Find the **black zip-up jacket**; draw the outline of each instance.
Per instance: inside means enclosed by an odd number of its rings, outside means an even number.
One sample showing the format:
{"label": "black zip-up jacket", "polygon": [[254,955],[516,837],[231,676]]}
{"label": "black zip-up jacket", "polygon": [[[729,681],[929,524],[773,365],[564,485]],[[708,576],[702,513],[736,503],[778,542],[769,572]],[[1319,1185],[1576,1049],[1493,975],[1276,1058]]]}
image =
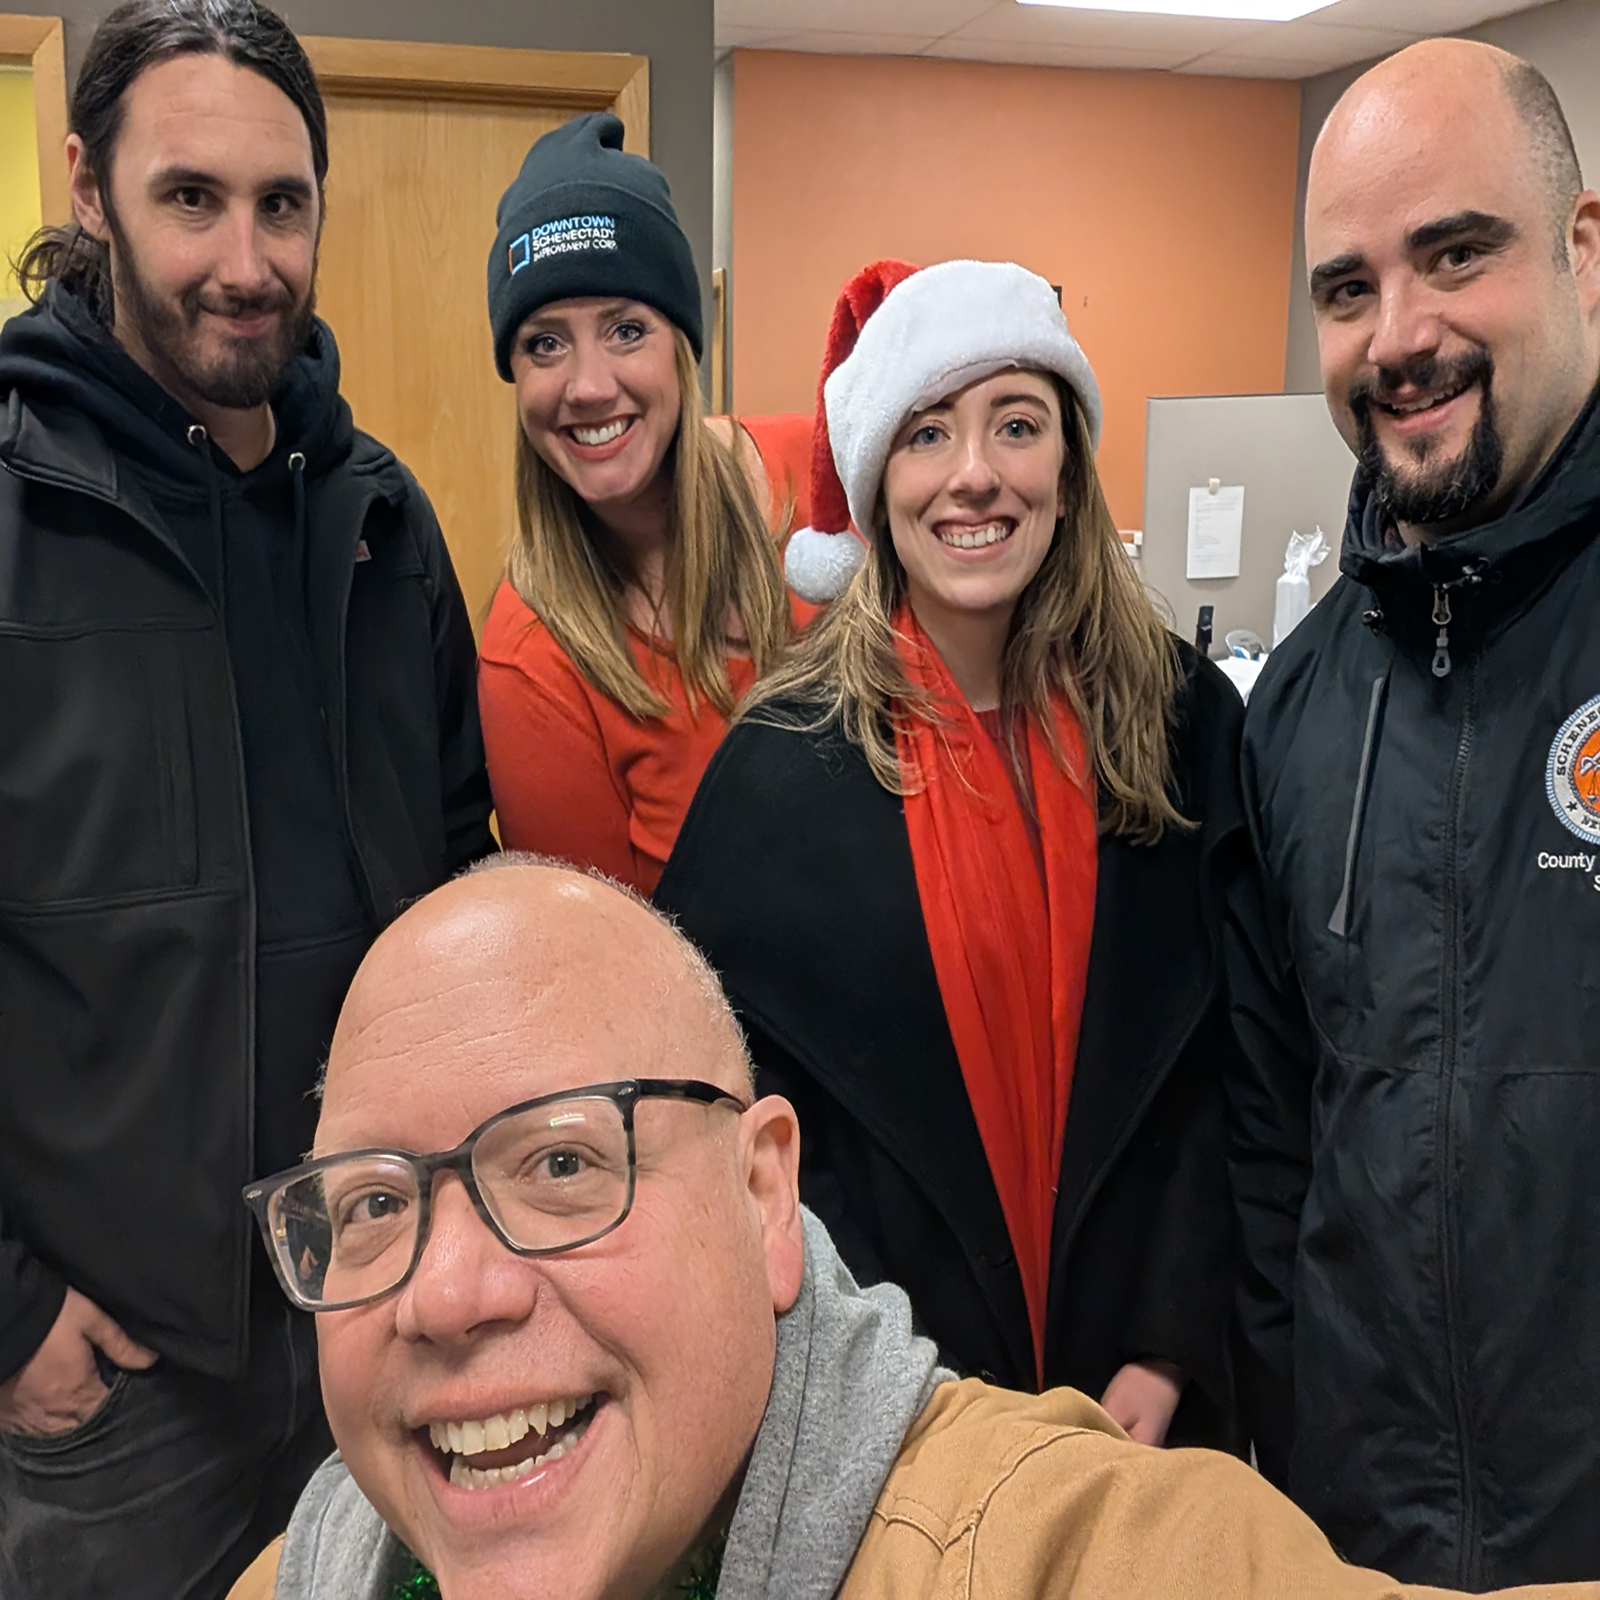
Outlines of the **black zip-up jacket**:
{"label": "black zip-up jacket", "polygon": [[[1015,1388],[1033,1390],[1038,1380],[1023,1284],[944,1011],[922,914],[902,801],[876,781],[860,749],[838,733],[766,725],[785,717],[777,708],[734,726],[704,776],[654,897],[716,966],[748,1035],[760,1089],[790,1097],[801,1117],[801,1196],[822,1218],[860,1282],[896,1281],[950,1366]],[[1225,877],[1249,856],[1236,775],[1241,702],[1220,672],[1180,645],[1185,674],[1174,737],[1175,795],[1195,829],[1168,829],[1155,846],[1101,837],[1086,993],[1059,1172],[1044,1353],[1045,1386],[1069,1384],[1098,1396],[1123,1363],[1152,1356],[1176,1362],[1190,1377],[1169,1441],[1235,1447],[1239,1435],[1228,1337],[1233,1279],[1222,1062],[1234,1049],[1223,990],[1220,927]]]}
{"label": "black zip-up jacket", "polygon": [[1600,539],[1600,415],[1592,405],[1534,488],[1507,516],[1431,547],[1402,548],[1380,525],[1366,483],[1357,476],[1338,584],[1271,658],[1250,700],[1242,758],[1246,798],[1266,888],[1234,898],[1229,981],[1248,1069],[1234,1079],[1234,1179],[1247,1261],[1240,1311],[1251,1358],[1246,1380],[1260,1460],[1351,1559],[1410,1581],[1471,1589],[1600,1577]]}
{"label": "black zip-up jacket", "polygon": [[[314,1075],[315,1062],[258,1062],[260,1038],[298,1050],[328,1025],[257,1013],[259,908],[289,925],[310,906],[344,922],[344,943],[328,959],[351,963],[349,919],[370,937],[412,899],[491,846],[470,626],[437,523],[421,489],[389,451],[355,430],[338,390],[338,353],[320,322],[275,407],[279,444],[255,473],[239,475],[176,402],[140,373],[76,301],[52,284],[41,307],[12,320],[0,336],[0,1291],[0,1379],[23,1365],[49,1329],[68,1284],[89,1296],[159,1354],[202,1372],[236,1374],[246,1358],[252,1227],[239,1192],[252,1175],[260,1073]],[[226,534],[280,535],[304,573],[298,662],[283,661],[302,693],[286,727],[313,723],[301,746],[308,817],[330,819],[337,837],[313,841],[299,869],[319,881],[257,883],[244,733],[219,571],[226,566]],[[288,940],[271,1006],[336,1005],[325,958]],[[271,813],[279,864],[299,861],[291,825]],[[309,1085],[276,1084],[291,1108]],[[255,729],[257,772],[272,758]]]}

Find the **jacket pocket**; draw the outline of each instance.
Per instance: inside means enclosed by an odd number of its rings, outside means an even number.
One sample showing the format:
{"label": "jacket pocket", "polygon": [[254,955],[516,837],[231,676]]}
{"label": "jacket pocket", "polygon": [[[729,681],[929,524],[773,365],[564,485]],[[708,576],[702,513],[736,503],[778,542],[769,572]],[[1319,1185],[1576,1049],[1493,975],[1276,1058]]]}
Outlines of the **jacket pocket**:
{"label": "jacket pocket", "polygon": [[128,897],[194,887],[198,877],[198,829],[182,634],[164,631],[32,629],[12,624],[0,629],[0,905],[37,906]]}

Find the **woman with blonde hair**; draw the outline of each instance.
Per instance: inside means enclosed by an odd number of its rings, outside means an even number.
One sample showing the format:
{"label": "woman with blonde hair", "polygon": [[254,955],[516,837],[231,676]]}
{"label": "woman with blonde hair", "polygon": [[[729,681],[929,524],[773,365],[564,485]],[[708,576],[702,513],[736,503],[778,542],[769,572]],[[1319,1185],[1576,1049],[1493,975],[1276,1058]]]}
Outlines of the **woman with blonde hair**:
{"label": "woman with blonde hair", "polygon": [[1232,1047],[1217,946],[1221,882],[1245,846],[1235,772],[1242,707],[1219,671],[1167,634],[1142,590],[1106,508],[1093,463],[1101,416],[1098,384],[1047,283],[1016,265],[957,261],[924,270],[879,262],[845,289],[825,368],[810,530],[790,547],[795,580],[843,592],[753,697],[708,770],[656,896],[721,973],[747,1030],[763,1088],[790,1096],[805,1128],[801,1189],[860,1278],[896,1280],[956,1368],[1025,1390],[1065,1383],[1093,1393],[1136,1439],[1235,1444],[1227,1330],[1234,1278],[1219,1066]]}
{"label": "woman with blonde hair", "polygon": [[598,868],[645,893],[653,888],[685,810],[738,697],[776,661],[791,632],[791,608],[763,505],[765,476],[748,433],[706,426],[696,370],[702,342],[700,284],[664,178],[648,161],[622,151],[622,123],[608,112],[577,118],[537,141],[501,202],[489,270],[489,306],[498,370],[515,387],[520,422],[515,480],[519,528],[481,640],[480,709],[502,842]]}

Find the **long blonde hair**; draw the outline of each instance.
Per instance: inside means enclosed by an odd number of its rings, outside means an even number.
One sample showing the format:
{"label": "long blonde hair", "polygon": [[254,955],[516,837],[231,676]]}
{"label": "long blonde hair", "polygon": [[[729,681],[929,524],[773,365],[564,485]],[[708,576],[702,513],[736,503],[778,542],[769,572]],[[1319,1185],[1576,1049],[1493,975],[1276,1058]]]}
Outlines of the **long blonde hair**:
{"label": "long blonde hair", "polygon": [[[692,709],[702,695],[727,716],[736,702],[728,670],[729,620],[737,612],[757,675],[772,668],[789,638],[790,614],[775,541],[736,456],[706,428],[695,359],[685,334],[674,326],[675,364],[682,409],[677,434],[669,451],[674,487],[663,606],[672,628],[674,651]],[[663,716],[669,704],[642,676],[627,644],[624,596],[629,577],[607,553],[608,542],[582,498],[538,455],[519,424],[516,457],[516,494],[519,529],[508,556],[508,580],[589,682],[638,719]]]}
{"label": "long blonde hair", "polygon": [[[1061,481],[1066,507],[1044,561],[1018,601],[1003,651],[1000,674],[1002,707],[1025,709],[1055,746],[1050,697],[1059,689],[1081,721],[1100,798],[1101,829],[1139,843],[1154,843],[1168,827],[1189,828],[1172,799],[1171,735],[1179,675],[1176,647],[1124,552],[1096,472],[1089,428],[1073,391],[1057,379],[1067,448]],[[897,717],[942,720],[933,698],[910,682],[900,660],[891,618],[906,589],[905,571],[893,547],[881,498],[867,557],[848,588],[808,630],[785,662],[755,688],[740,714],[794,726],[796,706],[810,731],[836,724],[863,752],[878,783],[895,794],[906,793],[893,735]]]}

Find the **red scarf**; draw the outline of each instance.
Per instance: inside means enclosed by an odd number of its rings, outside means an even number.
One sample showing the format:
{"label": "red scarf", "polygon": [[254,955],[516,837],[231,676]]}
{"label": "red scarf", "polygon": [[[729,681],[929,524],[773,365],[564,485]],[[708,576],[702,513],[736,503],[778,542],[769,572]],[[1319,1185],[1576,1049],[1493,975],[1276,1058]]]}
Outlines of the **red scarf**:
{"label": "red scarf", "polygon": [[1097,825],[1081,726],[1062,696],[1055,700],[1055,734],[1073,776],[1064,772],[1032,717],[1026,727],[1046,874],[1042,885],[1007,761],[983,728],[907,604],[901,604],[894,621],[902,664],[911,682],[931,694],[947,721],[942,727],[918,718],[900,719],[896,734],[909,838],[926,930],[950,1031],[1017,1260],[1029,1311],[1039,1380],[1041,1384],[1055,1196],[1089,960],[1097,873]]}

